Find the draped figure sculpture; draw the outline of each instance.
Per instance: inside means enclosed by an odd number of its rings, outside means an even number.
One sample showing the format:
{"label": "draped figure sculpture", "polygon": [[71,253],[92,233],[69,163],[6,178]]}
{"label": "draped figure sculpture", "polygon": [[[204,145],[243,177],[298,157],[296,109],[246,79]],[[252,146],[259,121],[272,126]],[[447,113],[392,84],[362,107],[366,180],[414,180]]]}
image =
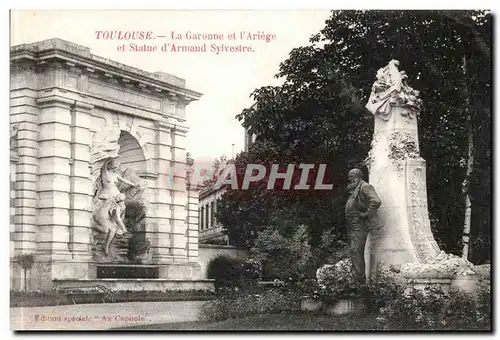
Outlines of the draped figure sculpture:
{"label": "draped figure sculpture", "polygon": [[119,174],[119,162],[114,158],[110,158],[104,162],[100,172],[100,177],[97,181],[97,187],[94,193],[93,203],[93,218],[96,223],[95,228],[99,231],[107,235],[104,251],[106,255],[109,253],[109,246],[116,235],[122,235],[127,232],[123,219],[125,212],[125,195],[119,191],[117,184],[120,182],[132,187],[140,188],[140,184],[135,184],[123,178]]}

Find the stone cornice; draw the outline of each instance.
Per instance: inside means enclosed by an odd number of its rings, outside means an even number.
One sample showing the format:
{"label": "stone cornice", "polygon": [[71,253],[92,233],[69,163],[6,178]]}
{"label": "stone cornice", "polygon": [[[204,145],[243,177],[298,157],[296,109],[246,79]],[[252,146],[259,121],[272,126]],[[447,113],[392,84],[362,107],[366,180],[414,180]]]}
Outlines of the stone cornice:
{"label": "stone cornice", "polygon": [[75,101],[71,99],[60,96],[56,94],[51,94],[44,96],[40,97],[37,99],[37,103],[42,106],[43,106],[63,105],[65,107],[69,107],[75,103]]}
{"label": "stone cornice", "polygon": [[215,189],[215,182],[208,187],[203,187],[203,185],[201,184],[199,184],[200,188],[199,191],[200,189],[199,199],[201,200],[213,194],[215,194],[219,192],[225,192],[225,188],[223,186],[219,187],[221,188]]}
{"label": "stone cornice", "polygon": [[77,67],[81,69],[85,72],[98,73],[109,78],[115,78],[126,83],[134,83],[139,87],[146,88],[166,97],[176,98],[187,104],[191,101],[198,100],[203,94],[185,88],[185,80],[162,72],[151,73],[95,55],[90,54],[90,48],[59,39],[50,39],[30,44],[24,44],[11,47],[11,62],[16,63],[23,60],[28,60],[40,64],[47,63],[52,60],[62,61],[65,66],[70,67]]}
{"label": "stone cornice", "polygon": [[90,104],[80,101],[75,100],[73,104],[75,107],[81,110],[92,110],[94,107],[94,105]]}
{"label": "stone cornice", "polygon": [[158,178],[158,174],[156,173],[144,171],[140,172],[138,172],[138,176],[145,179],[153,179],[153,180]]}
{"label": "stone cornice", "polygon": [[189,127],[186,126],[173,123],[164,121],[158,121],[158,129],[162,131],[178,131],[182,133],[186,133],[189,131]]}

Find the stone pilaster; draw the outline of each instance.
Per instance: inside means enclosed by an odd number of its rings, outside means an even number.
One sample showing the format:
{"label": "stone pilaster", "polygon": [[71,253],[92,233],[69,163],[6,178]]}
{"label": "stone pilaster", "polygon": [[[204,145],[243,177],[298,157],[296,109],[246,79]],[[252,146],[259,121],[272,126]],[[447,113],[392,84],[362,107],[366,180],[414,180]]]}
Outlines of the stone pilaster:
{"label": "stone pilaster", "polygon": [[38,259],[42,261],[70,260],[70,253],[68,249],[70,221],[70,185],[71,163],[71,106],[74,101],[55,95],[50,96],[38,98],[38,103],[41,110],[39,117],[39,165],[37,190],[39,195],[37,240],[38,244],[37,255]]}
{"label": "stone pilaster", "polygon": [[154,212],[154,232],[151,236],[151,247],[153,251],[153,261],[158,264],[167,264],[173,262],[172,252],[171,221],[170,223],[171,213],[171,187],[170,182],[173,177],[170,166],[171,162],[170,152],[171,136],[169,127],[158,122],[156,125],[156,153],[154,162],[157,166],[157,170],[158,176],[155,182],[155,188],[153,196],[151,199],[151,205]]}
{"label": "stone pilaster", "polygon": [[52,288],[52,280],[56,271],[57,263],[68,262],[71,258],[68,246],[69,238],[70,178],[71,148],[70,144],[71,138],[71,106],[74,101],[57,95],[41,96],[37,101],[40,111],[38,119],[38,174],[36,188],[38,196],[37,215],[36,221],[37,225],[36,235],[37,247],[35,255],[35,270],[37,275],[31,279],[32,290],[46,290]]}
{"label": "stone pilaster", "polygon": [[36,189],[38,165],[38,118],[39,110],[36,105],[34,90],[25,90],[16,90],[11,99],[11,122],[16,125],[16,130],[15,143],[12,145],[14,158],[11,157],[11,168],[14,184],[11,193],[11,197],[14,210],[14,225],[12,239],[14,243],[12,258],[24,253],[32,253],[36,251],[36,235],[37,229],[36,224],[37,207],[38,199]]}
{"label": "stone pilaster", "polygon": [[175,170],[173,178],[173,186],[171,191],[171,217],[172,253],[174,257],[174,262],[187,262],[187,239],[186,206],[188,199],[188,195],[186,189],[186,154],[185,150],[178,147],[184,144],[185,134],[174,127],[171,131],[171,152],[173,163]]}
{"label": "stone pilaster", "polygon": [[90,124],[91,120],[90,115],[93,106],[77,101],[75,101],[72,107],[71,114],[71,155],[70,160],[71,164],[70,173],[70,199],[69,216],[70,220],[69,239],[69,248],[73,262],[75,261],[84,263],[89,261],[91,257],[90,251],[91,229],[91,208],[92,186],[90,178],[90,147],[91,143],[90,128]]}
{"label": "stone pilaster", "polygon": [[188,199],[188,209],[187,224],[188,228],[187,232],[188,244],[188,249],[187,253],[189,262],[192,263],[198,263],[198,253],[199,223],[199,213],[198,209],[199,199],[199,190],[197,184],[193,184],[187,183]]}
{"label": "stone pilaster", "polygon": [[17,161],[17,156],[13,160],[11,155],[10,168],[10,202],[9,206],[10,210],[9,213],[10,217],[9,230],[10,238],[9,236],[10,250],[11,259],[15,254],[15,243],[14,239],[16,232],[15,219],[16,221],[15,215],[16,216],[15,212],[16,208],[15,209],[16,203],[16,196],[15,185],[16,181]]}

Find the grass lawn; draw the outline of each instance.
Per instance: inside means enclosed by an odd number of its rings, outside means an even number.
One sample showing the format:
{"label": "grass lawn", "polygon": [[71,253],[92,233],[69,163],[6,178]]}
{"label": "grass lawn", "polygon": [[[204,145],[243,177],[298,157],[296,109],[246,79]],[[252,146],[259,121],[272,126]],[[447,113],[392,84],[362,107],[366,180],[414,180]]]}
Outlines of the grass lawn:
{"label": "grass lawn", "polygon": [[185,322],[137,326],[125,328],[120,328],[120,330],[152,330],[175,331],[229,331],[233,330],[250,331],[312,331],[364,331],[375,330],[375,314],[369,314],[361,316],[333,316],[302,314],[294,315],[261,315],[238,319],[233,319],[217,322]]}

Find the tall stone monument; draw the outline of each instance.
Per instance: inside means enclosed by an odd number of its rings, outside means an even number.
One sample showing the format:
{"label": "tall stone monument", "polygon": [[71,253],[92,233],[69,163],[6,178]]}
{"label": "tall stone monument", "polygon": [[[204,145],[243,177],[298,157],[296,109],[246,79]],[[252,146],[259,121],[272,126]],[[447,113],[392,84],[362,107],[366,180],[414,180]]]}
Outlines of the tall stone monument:
{"label": "tall stone monument", "polygon": [[428,279],[466,277],[474,274],[474,266],[465,260],[441,251],[431,232],[427,201],[426,176],[426,162],[420,155],[417,122],[422,104],[418,91],[408,86],[406,73],[398,70],[399,62],[392,59],[388,65],[378,70],[369,101],[365,107],[374,115],[374,132],[371,149],[367,161],[369,172],[369,181],[374,187],[380,198],[382,203],[378,211],[378,215],[383,225],[381,229],[372,231],[369,239],[366,255],[368,264],[367,274],[372,274],[379,268],[399,267],[403,275],[408,278]]}

